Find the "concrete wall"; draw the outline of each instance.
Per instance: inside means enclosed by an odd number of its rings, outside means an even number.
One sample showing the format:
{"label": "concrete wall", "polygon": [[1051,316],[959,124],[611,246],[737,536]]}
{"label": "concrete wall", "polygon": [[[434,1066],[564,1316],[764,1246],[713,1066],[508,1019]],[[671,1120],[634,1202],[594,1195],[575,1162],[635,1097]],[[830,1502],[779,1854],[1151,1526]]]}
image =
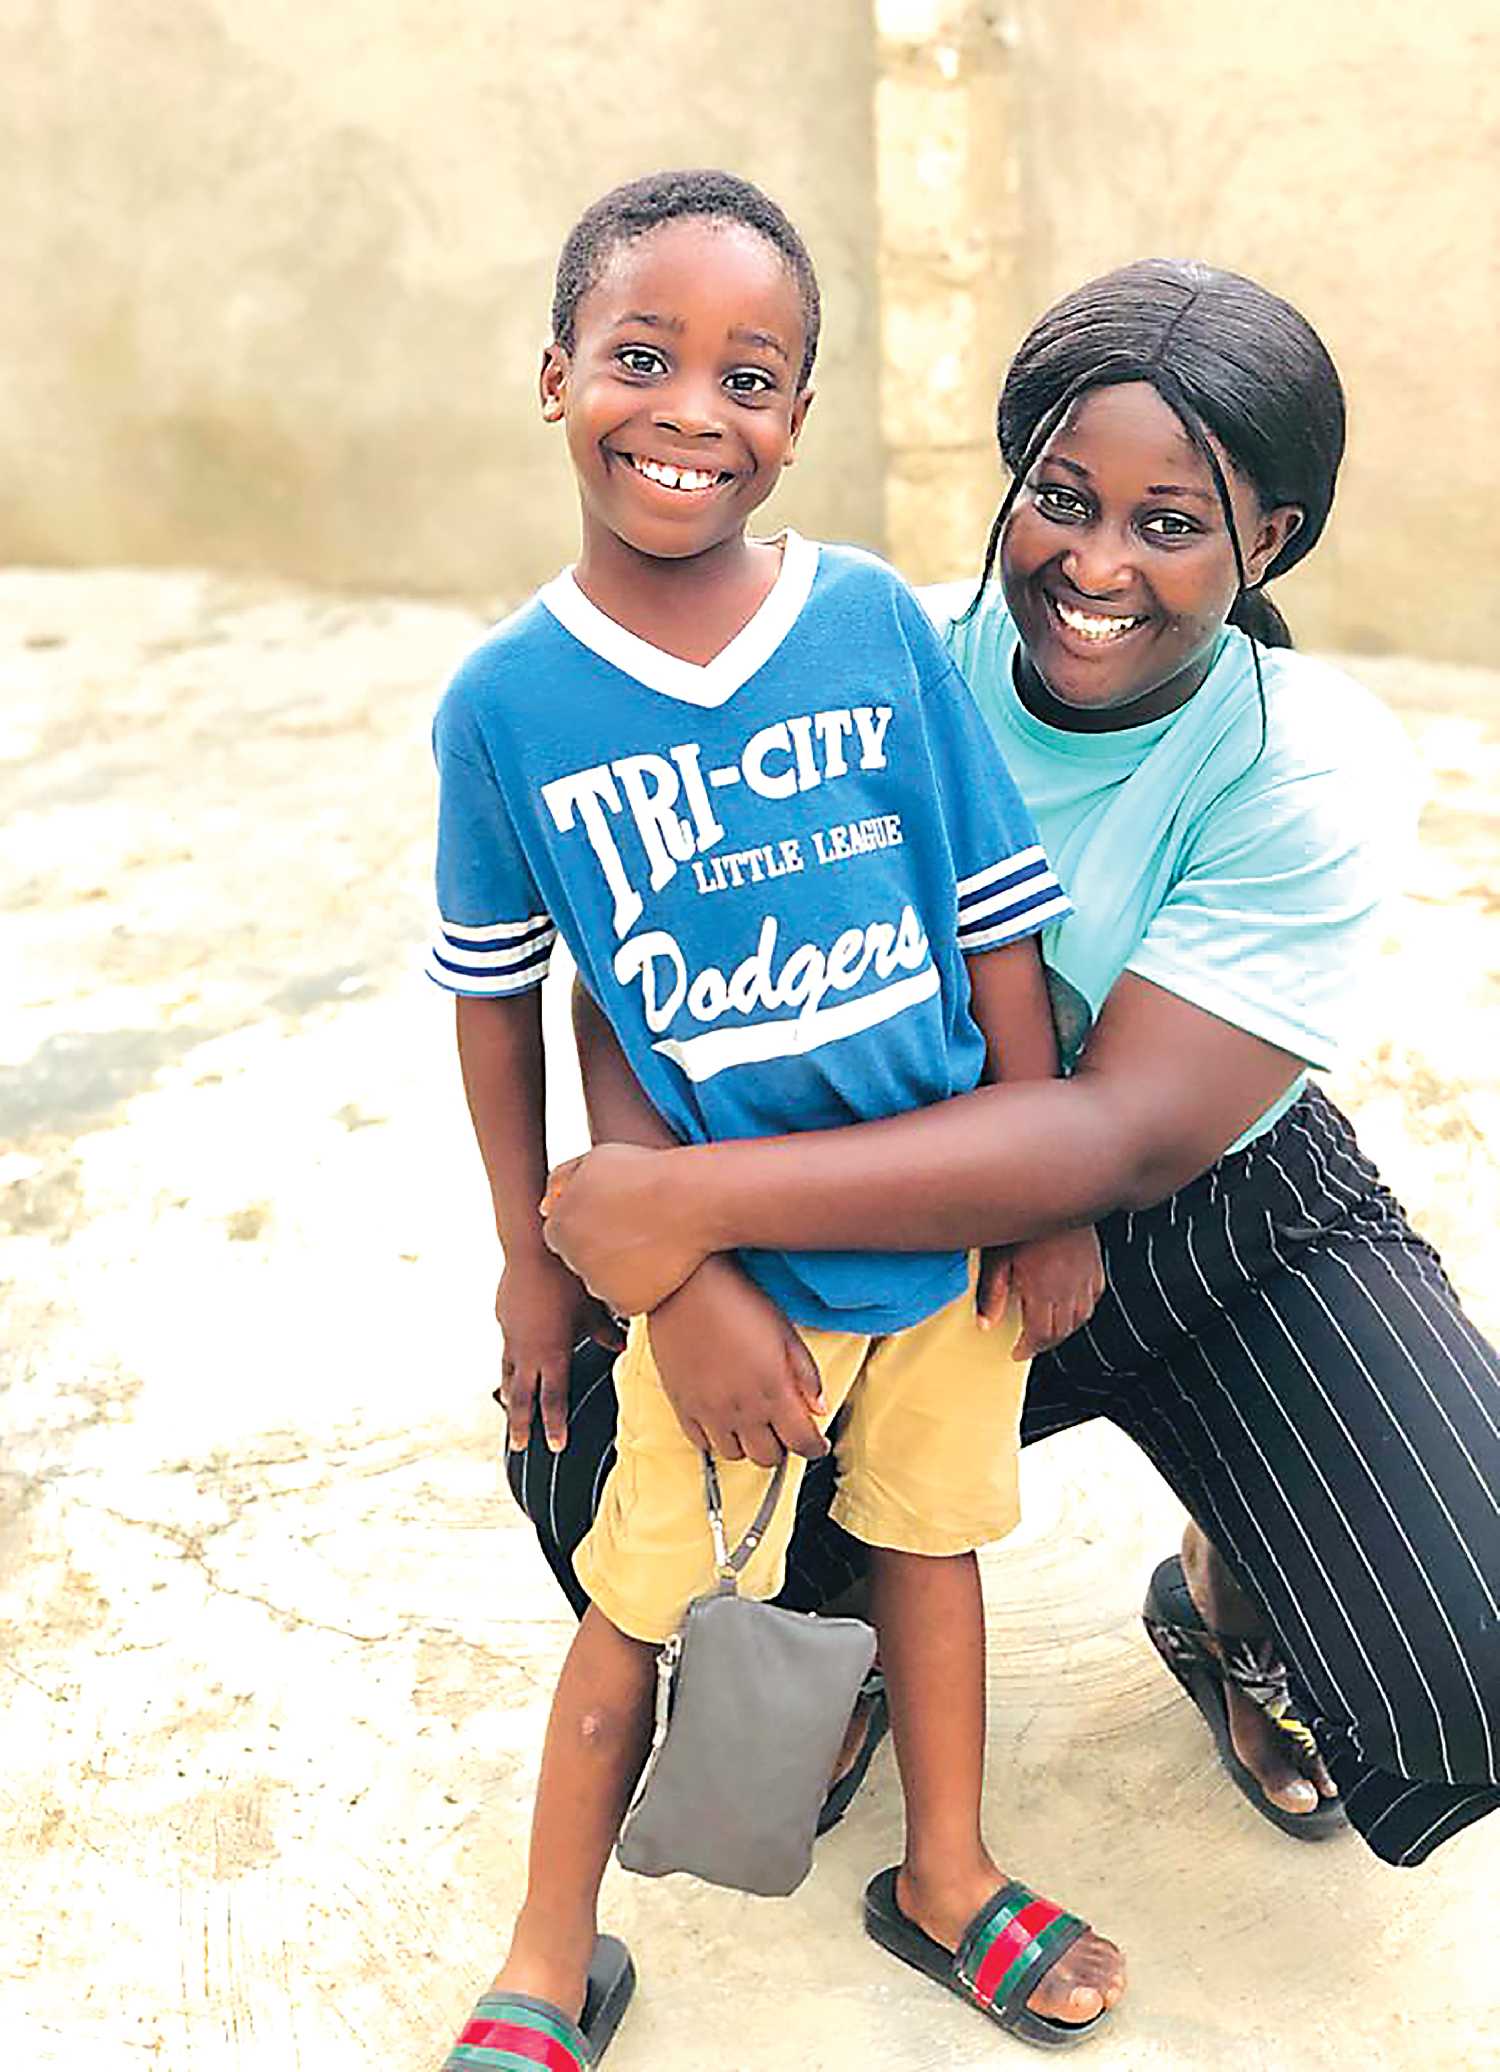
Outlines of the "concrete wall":
{"label": "concrete wall", "polygon": [[562,443],[538,422],[533,389],[559,239],[582,206],[614,180],[664,164],[721,163],[763,182],[799,222],[819,264],[830,314],[806,456],[777,500],[777,513],[824,535],[879,538],[881,509],[872,145],[873,37],[866,0],[759,0],[745,9],[555,0],[377,0],[312,7],[290,0],[0,0],[0,152],[8,217],[0,403],[0,553],[20,561],[192,563],[271,570],[332,584],[515,595],[572,554],[575,512]]}
{"label": "concrete wall", "polygon": [[[964,365],[952,384],[960,409],[929,408],[927,437],[894,426],[890,545],[903,564],[937,576],[969,568],[1000,484],[992,457],[968,442],[1014,344],[1041,308],[1088,276],[1147,253],[1196,256],[1252,274],[1302,308],[1325,336],[1344,377],[1351,404],[1351,444],[1333,524],[1315,556],[1278,591],[1300,641],[1375,651],[1402,650],[1493,663],[1500,630],[1500,116],[1500,13],[1491,0],[1451,0],[1417,9],[1400,0],[1263,0],[1252,10],[1152,0],[879,0],[886,80],[925,79],[929,138],[952,138],[959,205],[930,250],[932,336],[899,341],[907,386],[940,361],[942,336],[958,340]],[[975,235],[990,239],[986,300],[947,310]],[[917,509],[902,486],[925,469],[950,490]],[[966,215],[987,189],[994,198],[989,222]],[[884,129],[885,148],[912,155],[899,133]]]}
{"label": "concrete wall", "polygon": [[756,0],[750,7],[514,0],[0,0],[0,162],[6,199],[7,277],[0,318],[0,555],[34,562],[188,562],[279,571],[325,583],[514,595],[572,551],[571,491],[560,446],[537,422],[531,395],[556,245],[577,210],[611,180],[664,162],[722,162],[764,181],[805,228],[824,277],[828,316],[818,407],[776,512],[823,534],[880,542],[916,576],[972,569],[1001,484],[991,434],[994,392],[1008,353],[1039,308],[1089,274],[1151,251],[1197,255],[1253,273],[1303,307],[1328,337],[1352,396],[1352,447],[1333,529],[1283,599],[1303,640],[1492,661],[1500,628],[1500,107],[1500,16],[1491,0],[1265,0],[1253,11],[1148,0]]}

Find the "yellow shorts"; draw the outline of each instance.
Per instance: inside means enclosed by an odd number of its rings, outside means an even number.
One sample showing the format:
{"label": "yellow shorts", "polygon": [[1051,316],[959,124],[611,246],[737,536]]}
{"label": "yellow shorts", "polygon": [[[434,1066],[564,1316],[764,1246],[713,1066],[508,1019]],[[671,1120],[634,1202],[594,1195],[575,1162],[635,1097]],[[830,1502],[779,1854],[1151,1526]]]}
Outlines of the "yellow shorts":
{"label": "yellow shorts", "polygon": [[[1020,1329],[1014,1312],[996,1330],[980,1331],[975,1317],[972,1268],[970,1290],[930,1318],[902,1333],[879,1337],[801,1329],[822,1379],[839,1468],[832,1517],[868,1545],[928,1555],[961,1554],[1007,1534],[1018,1520],[1019,1423],[1027,1369],[1010,1356]],[[642,1641],[660,1642],[676,1629],[689,1601],[710,1586],[715,1576],[699,1456],[681,1429],[656,1372],[644,1319],[636,1318],[614,1372],[619,1404],[616,1459],[592,1527],[575,1554],[575,1571],[591,1599],[619,1630]],[[792,1454],[783,1491],[770,1525],[740,1579],[745,1594],[768,1599],[781,1589],[804,1460]],[[719,1463],[729,1545],[743,1538],[766,1491],[769,1471],[747,1461]]]}

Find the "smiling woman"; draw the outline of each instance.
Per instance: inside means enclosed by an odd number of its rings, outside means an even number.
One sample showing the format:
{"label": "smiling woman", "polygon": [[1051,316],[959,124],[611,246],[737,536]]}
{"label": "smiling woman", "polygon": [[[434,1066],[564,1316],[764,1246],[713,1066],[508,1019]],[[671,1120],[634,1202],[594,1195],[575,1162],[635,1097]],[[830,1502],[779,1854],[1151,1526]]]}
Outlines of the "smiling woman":
{"label": "smiling woman", "polygon": [[[1030,1281],[1023,1242],[1008,1271],[1034,1349],[1022,1436],[1030,1441],[1105,1415],[1145,1449],[1192,1514],[1182,1559],[1162,1562],[1146,1595],[1152,1641],[1206,1719],[1230,1774],[1259,1812],[1290,1834],[1316,1840],[1347,1820],[1386,1862],[1412,1865],[1500,1803],[1500,1371],[1423,1241],[1309,1074],[1360,1033],[1363,979],[1411,819],[1404,737],[1372,698],[1336,669],[1299,653],[1261,586],[1309,553],[1327,521],[1344,444],[1344,403],[1337,372],[1305,319],[1256,283],[1200,265],[1148,260],[1088,283],[1044,315],[1019,348],[999,399],[1000,446],[1014,477],[989,538],[980,585],[933,607],[1074,904],[1042,936],[1067,1081],[986,1088],[908,1116],[772,1141],[661,1151],[666,1138],[587,1001],[579,1013],[595,1136],[616,1138],[559,1179],[548,1238],[594,1289],[682,1349],[677,1412],[732,1457],[796,1429],[794,1391],[764,1320],[735,1308],[716,1255],[736,1248],[1008,1245],[1097,1217],[1108,1286],[1081,1328]],[[583,1392],[566,1454],[533,1449],[512,1477],[565,1586],[613,1435],[610,1391]],[[826,1518],[831,1469],[815,1469],[790,1555],[793,1601],[807,1608],[846,1592],[862,1551]]]}

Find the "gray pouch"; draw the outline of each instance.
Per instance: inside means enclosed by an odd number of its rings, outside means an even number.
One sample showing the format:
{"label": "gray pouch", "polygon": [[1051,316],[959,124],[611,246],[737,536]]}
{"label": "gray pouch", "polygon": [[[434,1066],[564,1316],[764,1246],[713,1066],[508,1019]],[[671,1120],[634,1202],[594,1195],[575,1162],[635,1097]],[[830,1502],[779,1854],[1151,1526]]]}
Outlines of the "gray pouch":
{"label": "gray pouch", "polygon": [[872,1666],[876,1644],[873,1629],[859,1618],[830,1618],[793,1612],[738,1595],[738,1578],[766,1529],[785,1480],[786,1458],[779,1464],[750,1530],[732,1554],[726,1546],[717,1474],[704,1456],[705,1489],[719,1579],[716,1588],[692,1601],[680,1627],[659,1652],[655,1738],[638,1793],[622,1828],[616,1852],[624,1868],[652,1877],[683,1870],[709,1882],[756,1894],[780,1896],[793,1892],[809,1872],[818,1817],[861,1684]]}

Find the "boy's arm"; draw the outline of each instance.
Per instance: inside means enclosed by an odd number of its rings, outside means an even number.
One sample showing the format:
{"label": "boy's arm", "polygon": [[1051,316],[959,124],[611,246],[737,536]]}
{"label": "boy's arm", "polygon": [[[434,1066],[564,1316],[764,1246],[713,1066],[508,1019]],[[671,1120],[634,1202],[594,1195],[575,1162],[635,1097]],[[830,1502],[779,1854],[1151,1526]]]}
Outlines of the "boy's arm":
{"label": "boy's arm", "polygon": [[539,1205],[546,1186],[545,1079],[540,988],[500,997],[460,996],[456,1002],[457,1039],[466,1098],[489,1185],[504,1262],[494,1309],[503,1334],[501,1401],[506,1411],[512,1449],[527,1445],[538,1399],[548,1447],[558,1452],[566,1442],[568,1372],[573,1345],[602,1321],[584,1287],[544,1244]]}
{"label": "boy's arm", "polygon": [[[796,1330],[730,1254],[711,1255],[677,1291],[650,1313],[652,1350],[665,1392],[689,1440],[723,1460],[746,1458],[773,1467],[786,1449],[816,1459],[829,1449],[812,1416],[821,1407],[821,1386],[815,1364]],[[605,1016],[581,984],[574,984],[573,1022],[592,1139],[669,1148],[678,1141],[641,1089]]]}
{"label": "boy's arm", "polygon": [[[983,1255],[977,1298],[981,1325],[998,1324],[1013,1297],[1021,1312],[1021,1332],[1015,1348],[1016,1357],[1026,1360],[1060,1342],[1088,1320],[1104,1289],[1104,1274],[1094,1228],[1085,1225],[1009,1247],[991,1248]],[[1058,1056],[1048,991],[1036,935],[967,958],[971,990],[971,1010],[986,1043],[985,1083],[1048,1079],[1058,1075]]]}

